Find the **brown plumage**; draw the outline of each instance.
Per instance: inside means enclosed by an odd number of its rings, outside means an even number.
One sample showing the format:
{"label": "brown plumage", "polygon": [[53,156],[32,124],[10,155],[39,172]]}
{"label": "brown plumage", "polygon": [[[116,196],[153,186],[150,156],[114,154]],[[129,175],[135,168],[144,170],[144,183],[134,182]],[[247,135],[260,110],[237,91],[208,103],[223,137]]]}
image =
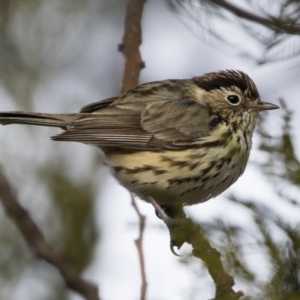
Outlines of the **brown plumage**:
{"label": "brown plumage", "polygon": [[211,73],[185,80],[168,80],[148,83],[137,86],[120,97],[112,98],[85,106],[76,114],[45,114],[18,112],[0,112],[0,123],[4,125],[15,123],[59,127],[66,131],[51,138],[58,141],[75,141],[100,147],[107,156],[107,164],[113,169],[115,177],[127,188],[146,200],[151,195],[159,204],[173,206],[203,202],[219,194],[229,187],[244,171],[250,151],[252,134],[259,111],[279,108],[273,104],[261,102],[257,89],[253,81],[244,72],[228,70]]}

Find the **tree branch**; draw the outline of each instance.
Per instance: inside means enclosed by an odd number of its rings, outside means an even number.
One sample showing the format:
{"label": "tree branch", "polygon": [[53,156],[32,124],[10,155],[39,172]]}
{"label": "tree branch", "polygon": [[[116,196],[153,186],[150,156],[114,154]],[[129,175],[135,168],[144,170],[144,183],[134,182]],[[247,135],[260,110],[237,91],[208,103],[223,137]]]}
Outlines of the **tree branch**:
{"label": "tree branch", "polygon": [[[140,70],[145,67],[140,54],[139,47],[142,42],[142,33],[141,22],[144,4],[146,0],[128,0],[124,25],[124,32],[122,44],[119,45],[119,49],[124,55],[126,60],[124,69],[121,92],[122,94],[139,83]],[[135,242],[139,257],[141,276],[141,287],[140,300],[146,300],[147,283],[145,269],[145,264],[143,250],[143,237],[145,226],[145,216],[141,214],[132,194],[131,193],[132,205],[139,219],[139,235]]]}
{"label": "tree branch", "polygon": [[189,234],[189,239],[186,240],[186,242],[192,245],[193,249],[192,255],[199,258],[206,263],[207,269],[215,284],[216,288],[215,296],[214,300],[235,300],[239,299],[243,296],[243,292],[240,291],[236,292],[232,289],[233,285],[235,284],[232,276],[225,272],[221,259],[221,255],[219,251],[211,246],[204,232],[199,225],[195,224],[188,218],[188,223],[180,228],[175,230],[186,230]]}
{"label": "tree branch", "polygon": [[137,249],[139,258],[141,275],[141,287],[140,300],[146,300],[147,283],[145,270],[145,266],[143,250],[143,236],[145,227],[145,223],[146,217],[140,213],[139,209],[134,198],[132,194],[131,195],[131,203],[138,216],[139,220],[139,235],[137,239],[135,240],[135,244]]}
{"label": "tree branch", "polygon": [[283,20],[279,18],[271,16],[269,18],[265,18],[240,8],[224,0],[210,0],[208,1],[229,11],[238,17],[241,18],[257,23],[270,28],[278,32],[286,33],[288,34],[299,35],[300,33],[300,26],[286,22],[283,22]]}
{"label": "tree branch", "polygon": [[57,255],[46,241],[44,236],[40,230],[31,218],[28,213],[18,202],[11,186],[7,179],[1,171],[0,174],[0,200],[7,213],[15,222],[27,243],[34,252],[37,257],[44,260],[57,269],[60,273],[67,286],[74,291],[82,295],[86,300],[99,300],[98,291],[97,286],[87,281],[80,278],[80,277],[69,265],[65,263],[63,259]]}
{"label": "tree branch", "polygon": [[225,272],[221,259],[221,254],[214,248],[210,244],[203,229],[199,225],[194,223],[191,219],[187,218],[181,219],[172,219],[166,215],[164,211],[153,198],[149,197],[149,200],[159,214],[169,230],[171,238],[171,247],[176,247],[180,248],[184,243],[190,244],[193,248],[192,254],[206,263],[206,267],[214,282],[216,287],[215,298],[212,300],[239,300],[243,295],[243,291],[235,292],[232,288],[234,284],[234,280],[232,276]]}
{"label": "tree branch", "polygon": [[142,42],[142,38],[141,21],[143,10],[144,4],[146,0],[128,0],[125,18],[124,27],[124,33],[122,42],[119,46],[119,50],[124,54],[126,60],[125,65],[123,76],[122,87],[121,92],[123,93],[130,89],[138,84],[140,75],[141,69],[145,67],[144,63],[141,58],[139,47]]}

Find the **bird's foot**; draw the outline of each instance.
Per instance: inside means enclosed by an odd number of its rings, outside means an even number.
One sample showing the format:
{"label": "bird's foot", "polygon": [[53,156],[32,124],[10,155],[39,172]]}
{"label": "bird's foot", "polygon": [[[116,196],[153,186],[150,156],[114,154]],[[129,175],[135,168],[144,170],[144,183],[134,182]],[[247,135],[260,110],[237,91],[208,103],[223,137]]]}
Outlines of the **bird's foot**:
{"label": "bird's foot", "polygon": [[171,236],[170,245],[171,251],[174,255],[179,256],[174,249],[176,247],[180,249],[184,242],[188,241],[188,235],[189,231],[188,229],[191,223],[190,219],[186,217],[181,207],[179,210],[177,206],[176,208],[169,206],[160,206],[153,198],[149,198],[149,202],[154,206],[156,214],[165,224],[168,228],[170,232],[170,238]]}

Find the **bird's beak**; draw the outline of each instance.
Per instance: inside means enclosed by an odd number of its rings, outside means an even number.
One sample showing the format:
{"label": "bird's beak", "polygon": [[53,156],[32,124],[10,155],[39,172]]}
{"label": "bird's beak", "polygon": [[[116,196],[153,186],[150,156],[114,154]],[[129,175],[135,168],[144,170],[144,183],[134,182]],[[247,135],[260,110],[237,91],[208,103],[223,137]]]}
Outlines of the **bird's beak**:
{"label": "bird's beak", "polygon": [[258,111],[268,110],[279,109],[279,106],[276,105],[271,103],[265,102],[263,102],[259,100],[252,108],[253,110]]}

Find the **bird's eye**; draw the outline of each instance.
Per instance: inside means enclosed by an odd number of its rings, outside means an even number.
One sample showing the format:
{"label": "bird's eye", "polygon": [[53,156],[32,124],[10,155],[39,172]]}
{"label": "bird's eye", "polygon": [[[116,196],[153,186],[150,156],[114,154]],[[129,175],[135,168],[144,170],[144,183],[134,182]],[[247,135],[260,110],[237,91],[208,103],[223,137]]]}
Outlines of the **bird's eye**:
{"label": "bird's eye", "polygon": [[240,102],[240,97],[237,95],[233,95],[235,94],[226,96],[226,100],[232,105],[238,105]]}

